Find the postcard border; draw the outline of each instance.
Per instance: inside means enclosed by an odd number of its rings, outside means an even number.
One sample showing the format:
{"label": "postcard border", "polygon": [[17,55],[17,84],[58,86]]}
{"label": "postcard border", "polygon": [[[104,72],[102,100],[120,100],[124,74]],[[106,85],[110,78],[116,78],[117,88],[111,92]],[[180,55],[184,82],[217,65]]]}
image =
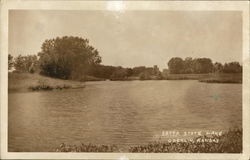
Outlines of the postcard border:
{"label": "postcard border", "polygon": [[[1,158],[4,159],[79,159],[120,159],[125,156],[129,159],[209,159],[207,158],[228,160],[233,159],[249,159],[250,151],[250,124],[249,126],[250,119],[249,112],[250,114],[249,106],[250,108],[249,75],[250,71],[249,64],[250,61],[249,56],[249,1],[174,1],[26,1],[14,0],[8,1],[6,0],[1,2],[1,58],[0,56],[1,74],[0,80],[1,88],[1,124]],[[243,23],[243,60],[242,58],[243,66],[243,102],[243,118],[243,154],[207,154],[209,153],[195,154],[153,153],[61,153],[39,152],[25,152],[19,153],[15,152],[7,152],[7,147],[8,123],[8,112],[7,108],[8,104],[8,88],[7,90],[8,82],[8,72],[7,70],[8,66],[7,62],[8,44],[8,11],[13,9],[42,10],[114,10],[114,8],[107,7],[113,4],[111,3],[124,3],[124,10],[183,10],[216,11],[220,10],[231,11],[242,11]]]}

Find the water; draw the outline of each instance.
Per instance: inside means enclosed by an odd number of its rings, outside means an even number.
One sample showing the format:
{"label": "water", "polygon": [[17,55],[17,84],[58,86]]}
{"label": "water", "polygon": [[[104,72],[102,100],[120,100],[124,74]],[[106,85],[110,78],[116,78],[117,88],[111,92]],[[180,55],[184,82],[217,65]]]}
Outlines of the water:
{"label": "water", "polygon": [[153,141],[155,135],[164,131],[174,130],[183,131],[212,130],[226,130],[231,127],[237,127],[241,128],[242,122],[242,84],[214,84],[202,83],[190,80],[182,80],[180,81],[123,81],[87,82],[85,88],[81,89],[72,89],[60,91],[50,91],[15,93],[9,93],[8,151],[34,151],[38,152],[45,151],[54,151],[63,142],[67,144],[81,144],[79,142],[99,144],[115,144],[119,146],[140,144],[144,144]]}

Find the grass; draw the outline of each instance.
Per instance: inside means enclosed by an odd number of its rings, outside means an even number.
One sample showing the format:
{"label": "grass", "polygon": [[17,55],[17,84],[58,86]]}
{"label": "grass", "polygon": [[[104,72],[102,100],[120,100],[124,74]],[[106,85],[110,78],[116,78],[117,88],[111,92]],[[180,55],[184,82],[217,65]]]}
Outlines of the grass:
{"label": "grass", "polygon": [[[230,130],[219,136],[213,135],[212,137],[204,136],[200,136],[195,138],[193,142],[188,141],[186,142],[156,142],[144,145],[130,146],[129,145],[128,152],[141,153],[242,153],[242,130],[240,129],[232,129],[234,130]],[[58,152],[119,152],[119,148],[117,146],[113,145],[111,146],[105,145],[83,144],[83,142],[80,146],[72,145],[74,146],[62,144],[55,150]],[[218,142],[201,141],[202,138],[207,138],[218,139]]]}
{"label": "grass", "polygon": [[197,80],[207,78],[211,76],[210,74],[169,74],[165,77],[164,78],[164,79],[169,80]]}
{"label": "grass", "polygon": [[85,84],[82,82],[66,80],[57,79],[44,76],[38,74],[22,73],[9,73],[8,76],[8,90],[11,91],[26,91],[30,90],[34,91],[45,90],[52,90],[56,89],[58,90],[72,88],[81,88],[85,87]]}
{"label": "grass", "polygon": [[[238,129],[234,129],[236,130],[230,130],[222,135],[218,136],[214,135],[210,137],[203,135],[205,136],[200,136],[195,138],[193,142],[188,141],[186,142],[156,142],[151,144],[132,147],[130,148],[129,152],[133,152],[154,153],[242,153],[242,130]],[[205,141],[201,141],[205,139],[209,140],[209,138],[218,140],[218,142],[212,141],[213,142]]]}
{"label": "grass", "polygon": [[241,73],[229,74],[223,73],[225,74],[214,74],[210,77],[205,79],[201,79],[199,80],[200,82],[213,83],[242,83],[242,75]]}
{"label": "grass", "polygon": [[101,145],[87,144],[82,143],[82,144],[78,146],[74,145],[73,146],[69,145],[65,145],[63,142],[56,150],[56,152],[116,152],[118,151],[118,147],[115,145]]}
{"label": "grass", "polygon": [[242,74],[240,73],[211,73],[209,74],[168,74],[165,78],[165,79],[170,80],[199,80],[200,82],[213,83],[242,83]]}
{"label": "grass", "polygon": [[85,78],[80,79],[80,81],[104,81],[107,79],[101,78],[100,78],[92,76],[86,75],[88,76],[83,77]]}

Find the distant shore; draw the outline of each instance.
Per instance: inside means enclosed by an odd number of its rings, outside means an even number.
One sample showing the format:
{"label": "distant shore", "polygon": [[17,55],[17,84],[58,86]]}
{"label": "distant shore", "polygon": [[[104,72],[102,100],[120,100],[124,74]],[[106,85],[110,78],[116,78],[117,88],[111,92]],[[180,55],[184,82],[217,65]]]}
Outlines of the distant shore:
{"label": "distant shore", "polygon": [[227,74],[225,73],[221,74],[213,74],[209,77],[203,79],[199,79],[200,82],[213,83],[240,83],[241,85],[242,81],[242,74],[240,73],[233,73],[235,74],[229,73]]}
{"label": "distant shore", "polygon": [[242,73],[210,73],[208,74],[168,74],[166,78],[168,80],[199,80],[199,82],[214,83],[242,83]]}
{"label": "distant shore", "polygon": [[[80,88],[84,88],[86,83],[78,81],[66,80],[65,80],[54,78],[43,76],[39,74],[23,73],[9,73],[8,78],[8,83],[9,83],[8,87],[9,91],[26,91],[31,90],[29,91],[50,90],[72,89]],[[162,79],[158,79],[154,77],[147,79],[143,79],[146,80],[198,80],[199,82],[214,83],[242,83],[242,74],[227,74],[223,73],[217,74],[212,73],[214,74],[170,74],[166,76],[168,77],[163,77]],[[111,79],[111,81],[125,81],[142,80],[138,77],[128,77],[124,79]],[[105,81],[106,79],[97,78],[95,77],[87,76],[86,80],[84,81]]]}
{"label": "distant shore", "polygon": [[214,83],[242,83],[242,74],[240,73],[210,73],[208,74],[168,74],[160,78],[153,76],[152,77],[148,77],[148,79],[140,79],[140,77],[130,77],[119,79],[110,79],[113,81],[122,81],[141,80],[198,80],[199,82]]}

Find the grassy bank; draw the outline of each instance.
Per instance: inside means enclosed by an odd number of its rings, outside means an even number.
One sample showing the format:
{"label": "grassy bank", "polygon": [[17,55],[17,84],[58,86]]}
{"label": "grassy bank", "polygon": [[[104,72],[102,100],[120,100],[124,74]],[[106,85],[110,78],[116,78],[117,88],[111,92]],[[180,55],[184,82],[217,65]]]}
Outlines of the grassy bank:
{"label": "grassy bank", "polygon": [[[130,148],[129,152],[133,152],[154,153],[242,153],[242,130],[236,129],[234,130],[230,130],[226,132],[220,136],[213,135],[211,136],[200,136],[195,138],[194,141],[180,142],[157,142],[150,144],[146,145],[136,146]],[[217,141],[212,141],[214,140],[219,140]]]}
{"label": "grassy bank", "polygon": [[230,74],[222,73],[224,74],[220,73],[222,74],[212,74],[210,77],[203,79],[198,80],[201,82],[212,83],[242,83],[242,74],[240,73]]}
{"label": "grassy bank", "polygon": [[56,149],[56,152],[119,152],[119,150],[117,146],[115,145],[100,145],[90,144],[92,143],[87,144],[81,143],[82,144],[78,146],[74,145],[67,145],[63,143]]}
{"label": "grassy bank", "polygon": [[208,74],[169,74],[163,79],[170,80],[199,80],[200,82],[213,83],[242,83],[242,74],[240,73],[212,73]]}
{"label": "grassy bank", "polygon": [[163,78],[160,78],[156,76],[141,77],[139,76],[128,76],[130,77],[118,78],[112,78],[109,80],[114,81],[125,81],[140,80],[163,80]]}
{"label": "grassy bank", "polygon": [[31,90],[35,91],[42,90],[50,90],[59,89],[57,90],[72,88],[82,88],[86,85],[82,82],[74,81],[57,79],[44,76],[38,74],[22,73],[9,73],[8,76],[8,90],[11,91],[26,91]]}
{"label": "grassy bank", "polygon": [[83,78],[78,81],[80,81],[84,82],[85,81],[104,81],[107,79],[95,77],[93,76],[87,76],[89,75],[86,76]]}
{"label": "grassy bank", "polygon": [[[193,142],[188,141],[186,142],[156,142],[144,145],[133,146],[129,146],[127,151],[122,151],[124,152],[147,153],[242,153],[242,130],[238,129],[233,129],[235,130],[230,130],[219,136],[215,136],[215,135],[209,137],[207,136],[200,136],[195,138]],[[66,145],[63,143],[57,148],[56,149],[57,152],[119,152],[119,147],[118,147],[114,145],[110,146],[106,145],[102,145],[86,144],[82,143],[82,144],[78,146],[74,145]],[[209,139],[209,138],[219,140],[216,142],[202,141],[202,139]]]}
{"label": "grassy bank", "polygon": [[165,76],[164,79],[169,80],[198,80],[208,78],[212,75],[209,74],[169,74]]}

